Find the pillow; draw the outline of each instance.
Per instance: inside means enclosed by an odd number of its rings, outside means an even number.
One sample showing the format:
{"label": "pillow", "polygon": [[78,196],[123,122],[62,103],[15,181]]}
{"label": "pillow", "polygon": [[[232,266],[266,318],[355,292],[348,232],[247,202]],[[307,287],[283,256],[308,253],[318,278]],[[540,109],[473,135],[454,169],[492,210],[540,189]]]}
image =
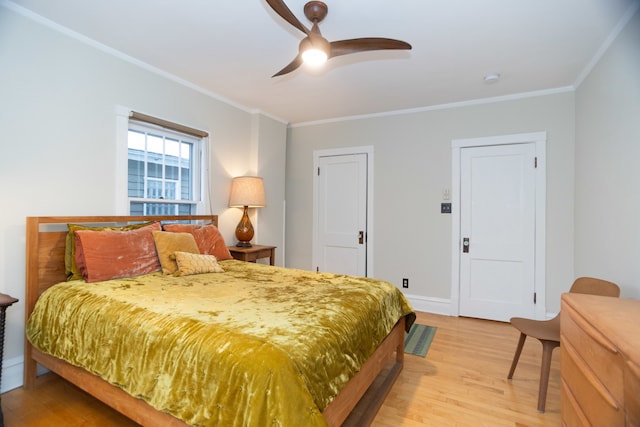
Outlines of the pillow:
{"label": "pillow", "polygon": [[199,249],[193,235],[189,233],[168,232],[158,231],[152,231],[156,249],[161,266],[163,274],[168,275],[173,274],[177,271],[178,267],[175,260],[175,252],[178,251],[199,254]]}
{"label": "pillow", "polygon": [[212,255],[198,254],[177,251],[175,254],[176,261],[178,268],[176,275],[181,276],[206,273],[219,273],[224,271],[217,261],[216,257]]}
{"label": "pillow", "polygon": [[213,255],[220,261],[229,259],[233,259],[221,234],[216,226],[212,225],[207,225],[203,226],[194,224],[166,224],[162,227],[164,231],[175,232],[187,232],[193,234],[201,254]]}
{"label": "pillow", "polygon": [[112,230],[132,230],[147,226],[153,222],[143,222],[145,223],[130,224],[122,226],[114,226],[94,227],[77,224],[68,224],[68,232],[66,237],[65,258],[65,269],[67,280],[77,280],[83,278],[78,269],[75,262],[75,236],[74,232],[77,230],[91,230],[95,231]]}
{"label": "pillow", "polygon": [[161,224],[157,222],[144,227],[132,230],[105,230],[101,231],[81,230],[75,231],[76,252],[75,257],[77,266],[85,281],[92,282],[108,280],[118,278],[131,277],[154,272],[160,270],[160,265],[156,251],[152,231],[161,229]]}

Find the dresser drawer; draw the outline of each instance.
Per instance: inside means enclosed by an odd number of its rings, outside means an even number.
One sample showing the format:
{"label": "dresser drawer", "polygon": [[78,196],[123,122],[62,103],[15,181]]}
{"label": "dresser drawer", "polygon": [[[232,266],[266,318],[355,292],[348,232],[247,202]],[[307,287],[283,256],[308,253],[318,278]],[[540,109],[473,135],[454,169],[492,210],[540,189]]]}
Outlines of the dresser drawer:
{"label": "dresser drawer", "polygon": [[584,413],[579,405],[570,389],[570,386],[563,380],[561,380],[561,407],[562,425],[569,427],[577,427],[588,426],[589,423]]}
{"label": "dresser drawer", "polygon": [[571,307],[567,305],[563,309],[561,321],[562,334],[574,349],[579,349],[578,354],[592,372],[614,397],[617,402],[622,402],[624,394],[624,387],[622,382],[624,365],[616,346],[612,343]]}
{"label": "dresser drawer", "polygon": [[640,323],[640,300],[624,299],[581,294],[563,294],[561,308],[561,336],[562,426],[611,426],[640,427],[640,336],[638,332]]}
{"label": "dresser drawer", "polygon": [[640,427],[640,366],[633,361],[627,360],[625,364],[624,382],[625,392],[625,409],[627,426]]}
{"label": "dresser drawer", "polygon": [[605,427],[624,426],[624,411],[621,399],[616,399],[609,391],[605,384],[595,375],[593,370],[585,362],[572,344],[565,339],[561,343],[561,370],[562,380],[567,386],[568,401],[574,400],[573,405],[578,407],[572,410],[577,413],[583,413],[593,427],[601,426]]}

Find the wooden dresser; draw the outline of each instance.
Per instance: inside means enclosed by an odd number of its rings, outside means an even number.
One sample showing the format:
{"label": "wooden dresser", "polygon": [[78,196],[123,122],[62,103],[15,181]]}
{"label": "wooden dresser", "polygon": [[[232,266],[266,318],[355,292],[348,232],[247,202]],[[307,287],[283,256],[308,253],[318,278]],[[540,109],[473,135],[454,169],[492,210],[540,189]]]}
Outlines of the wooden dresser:
{"label": "wooden dresser", "polygon": [[561,312],[561,413],[563,426],[640,426],[640,300],[635,300],[578,294],[563,294]]}

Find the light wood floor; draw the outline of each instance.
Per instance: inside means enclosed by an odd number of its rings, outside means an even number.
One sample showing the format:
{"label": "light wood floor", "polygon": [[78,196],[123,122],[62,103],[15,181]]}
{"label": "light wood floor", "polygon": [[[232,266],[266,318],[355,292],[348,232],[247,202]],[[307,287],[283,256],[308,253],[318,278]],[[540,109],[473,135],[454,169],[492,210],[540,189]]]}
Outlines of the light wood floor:
{"label": "light wood floor", "polygon": [[[375,427],[450,426],[560,426],[559,371],[559,350],[554,352],[547,402],[547,410],[543,415],[536,412],[541,346],[537,340],[527,340],[512,382],[506,379],[519,333],[508,324],[483,320],[418,313],[418,323],[439,327],[426,358],[410,355],[405,356],[405,366],[373,423]],[[137,426],[132,422],[53,374],[48,374],[38,379],[38,385],[32,390],[16,389],[1,395],[6,427],[74,426]]]}

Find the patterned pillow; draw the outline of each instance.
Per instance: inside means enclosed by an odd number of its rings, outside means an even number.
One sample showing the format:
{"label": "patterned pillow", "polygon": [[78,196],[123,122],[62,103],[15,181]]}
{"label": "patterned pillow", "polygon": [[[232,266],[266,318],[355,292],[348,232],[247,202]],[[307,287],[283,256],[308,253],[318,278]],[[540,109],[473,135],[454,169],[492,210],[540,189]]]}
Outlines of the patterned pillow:
{"label": "patterned pillow", "polygon": [[183,276],[195,274],[210,273],[217,273],[224,272],[223,268],[219,265],[215,256],[211,255],[198,254],[176,251],[175,256],[178,269],[175,275],[179,276]]}

